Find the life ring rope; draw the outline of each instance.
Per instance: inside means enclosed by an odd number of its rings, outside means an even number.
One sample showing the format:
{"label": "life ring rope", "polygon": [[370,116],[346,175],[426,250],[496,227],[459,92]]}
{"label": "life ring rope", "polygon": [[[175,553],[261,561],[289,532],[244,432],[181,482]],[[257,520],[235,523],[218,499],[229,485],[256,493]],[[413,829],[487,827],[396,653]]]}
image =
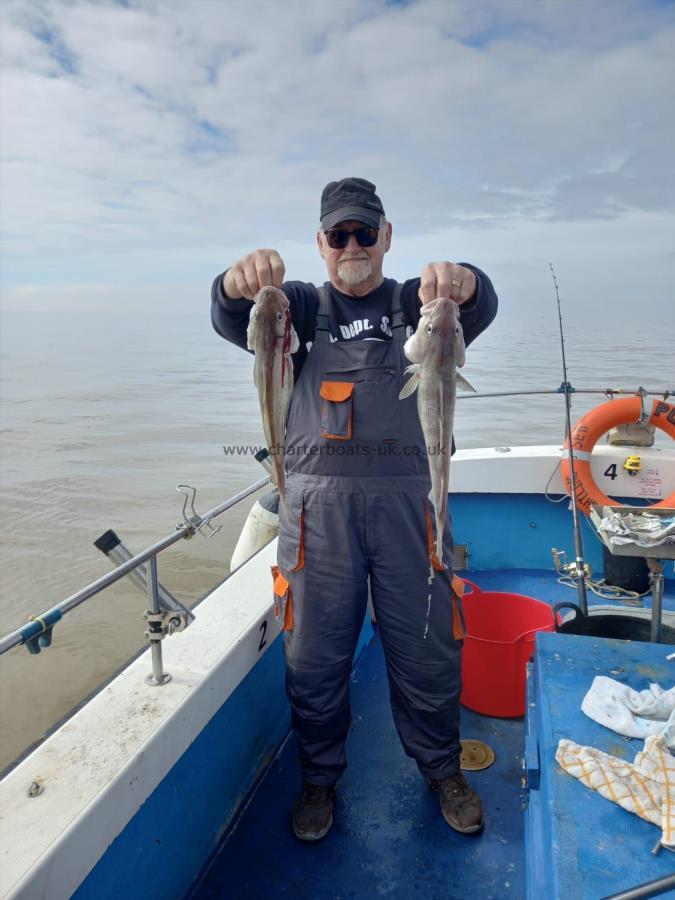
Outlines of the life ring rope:
{"label": "life ring rope", "polygon": [[[607,402],[595,408],[583,416],[575,425],[571,435],[576,485],[576,497],[578,506],[588,517],[593,503],[604,505],[619,505],[596,485],[593,479],[590,462],[593,449],[600,438],[612,428],[618,425],[643,421],[658,428],[675,440],[675,405],[664,400],[654,400],[648,418],[646,414],[644,397],[637,396]],[[568,494],[572,494],[569,454],[565,452],[561,467],[562,475]],[[675,492],[664,499],[646,508],[675,507]],[[567,452],[569,444],[566,438],[564,446]]]}

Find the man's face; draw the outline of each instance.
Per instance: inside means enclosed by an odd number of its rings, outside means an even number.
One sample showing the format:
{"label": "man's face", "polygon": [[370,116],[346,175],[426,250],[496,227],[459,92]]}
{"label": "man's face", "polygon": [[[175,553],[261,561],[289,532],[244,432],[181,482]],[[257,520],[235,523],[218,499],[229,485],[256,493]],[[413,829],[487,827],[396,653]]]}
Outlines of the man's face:
{"label": "man's face", "polygon": [[[390,249],[392,226],[388,222],[380,228],[377,241],[372,247],[361,247],[352,234],[346,247],[342,249],[333,249],[328,245],[325,234],[321,231],[316,234],[320,255],[325,260],[330,280],[334,286],[344,293],[353,296],[363,296],[378,287],[383,279],[382,270],[384,254]],[[363,223],[355,220],[346,220],[333,227],[351,231],[363,227]]]}

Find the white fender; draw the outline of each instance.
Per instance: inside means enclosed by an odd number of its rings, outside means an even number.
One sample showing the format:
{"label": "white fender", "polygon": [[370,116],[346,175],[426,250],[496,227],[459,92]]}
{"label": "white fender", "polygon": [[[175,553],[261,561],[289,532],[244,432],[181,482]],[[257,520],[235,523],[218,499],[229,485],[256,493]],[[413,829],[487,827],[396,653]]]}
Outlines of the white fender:
{"label": "white fender", "polygon": [[247,517],[232,555],[230,563],[230,571],[233,571],[247,561],[251,556],[277,536],[279,527],[279,516],[261,506],[257,499]]}

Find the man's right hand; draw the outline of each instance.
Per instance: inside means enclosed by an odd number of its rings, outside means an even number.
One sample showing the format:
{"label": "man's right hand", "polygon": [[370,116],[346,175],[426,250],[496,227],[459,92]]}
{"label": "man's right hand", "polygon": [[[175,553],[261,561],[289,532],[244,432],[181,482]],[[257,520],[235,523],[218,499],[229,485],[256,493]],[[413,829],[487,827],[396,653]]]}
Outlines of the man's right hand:
{"label": "man's right hand", "polygon": [[245,298],[251,301],[262,287],[269,285],[281,288],[285,272],[285,266],[278,252],[273,249],[258,249],[244,256],[230,267],[223,277],[222,282],[223,291],[228,298],[233,299]]}

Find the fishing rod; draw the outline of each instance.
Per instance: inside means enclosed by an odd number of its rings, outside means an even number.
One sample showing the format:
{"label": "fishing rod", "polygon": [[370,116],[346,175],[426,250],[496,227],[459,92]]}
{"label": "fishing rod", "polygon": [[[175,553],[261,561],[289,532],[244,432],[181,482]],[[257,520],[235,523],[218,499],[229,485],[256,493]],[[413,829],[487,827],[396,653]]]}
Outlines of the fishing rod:
{"label": "fishing rod", "polygon": [[566,420],[566,437],[568,448],[574,539],[576,559],[576,571],[574,577],[577,583],[578,601],[583,614],[586,615],[588,611],[586,591],[586,569],[584,560],[582,539],[576,491],[576,479],[572,441],[571,416],[571,386],[568,380],[562,319],[558,285],[552,263],[549,263],[555,289],[559,322],[561,345],[563,376],[564,380],[561,388],[565,398]]}

